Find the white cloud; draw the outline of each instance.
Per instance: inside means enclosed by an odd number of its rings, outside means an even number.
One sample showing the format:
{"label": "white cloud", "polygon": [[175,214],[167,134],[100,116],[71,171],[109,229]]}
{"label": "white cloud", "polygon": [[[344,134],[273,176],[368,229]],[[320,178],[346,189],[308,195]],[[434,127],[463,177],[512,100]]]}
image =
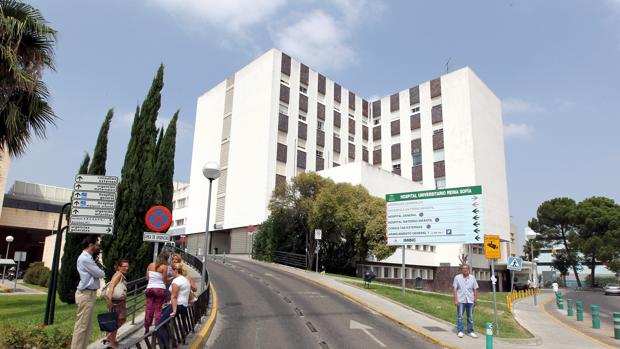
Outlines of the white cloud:
{"label": "white cloud", "polygon": [[504,125],[504,137],[506,140],[513,139],[529,139],[532,137],[533,129],[528,125],[524,123],[509,123]]}
{"label": "white cloud", "polygon": [[112,120],[112,128],[130,128],[132,125],[135,113],[135,111],[131,112],[127,112],[122,114],[115,113],[115,114]]}
{"label": "white cloud", "polygon": [[331,69],[338,70],[357,62],[357,54],[351,42],[354,33],[369,15],[376,16],[383,8],[382,2],[375,1],[332,0],[331,4],[335,10],[329,12],[324,9],[317,9],[298,16],[295,21],[282,28],[278,29],[273,36],[273,40],[276,46],[285,52],[318,69],[327,70]]}
{"label": "white cloud", "polygon": [[286,4],[287,0],[181,0],[146,0],[173,14],[182,16],[187,20],[195,21],[199,25],[210,24],[227,30],[236,34],[244,34],[249,27],[265,21],[272,15],[282,6]]}
{"label": "white cloud", "polygon": [[533,113],[543,112],[544,109],[542,107],[519,98],[509,97],[502,100],[502,106],[503,114]]}

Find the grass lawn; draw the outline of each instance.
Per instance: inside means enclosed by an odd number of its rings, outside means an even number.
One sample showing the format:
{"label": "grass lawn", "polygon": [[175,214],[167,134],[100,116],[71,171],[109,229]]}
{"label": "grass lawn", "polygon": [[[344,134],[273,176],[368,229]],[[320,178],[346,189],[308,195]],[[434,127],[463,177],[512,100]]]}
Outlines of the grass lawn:
{"label": "grass lawn", "polygon": [[48,288],[37,285],[26,283],[24,281],[23,286],[40,291],[47,292],[48,290]]}
{"label": "grass lawn", "polygon": [[[8,295],[6,296],[0,296],[0,314],[4,314],[0,318],[0,333],[3,327],[10,325],[20,326],[21,325],[27,325],[34,328],[43,323],[47,295]],[[76,304],[68,305],[62,302],[57,298],[56,303],[56,308],[54,320],[54,324],[50,327],[56,328],[63,332],[71,333],[73,330],[77,308]],[[99,330],[99,326],[95,315],[93,318],[93,333],[91,339],[92,342],[105,335]],[[95,314],[106,312],[107,308],[104,300],[98,300],[95,309]]]}
{"label": "grass lawn", "polygon": [[[420,292],[408,290],[404,296],[399,289],[373,283],[369,291],[371,291],[422,312],[452,323],[456,323],[456,309],[453,296]],[[500,331],[500,338],[531,338],[531,334],[517,323],[513,316],[509,312],[505,300],[505,294],[498,293],[497,298],[498,302],[497,306]],[[474,316],[475,328],[478,333],[483,333],[486,321],[494,323],[493,307],[492,302],[479,302],[475,309]],[[492,300],[492,293],[485,294],[481,293],[479,297],[482,300]],[[351,282],[346,283],[359,288],[358,284]],[[503,304],[500,301],[503,296]]]}

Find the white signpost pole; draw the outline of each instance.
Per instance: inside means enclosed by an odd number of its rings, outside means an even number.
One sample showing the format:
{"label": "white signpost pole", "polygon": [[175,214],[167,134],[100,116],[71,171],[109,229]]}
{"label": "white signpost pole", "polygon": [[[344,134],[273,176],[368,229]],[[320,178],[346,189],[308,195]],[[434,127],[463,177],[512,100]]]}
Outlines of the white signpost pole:
{"label": "white signpost pole", "polygon": [[405,249],[406,245],[402,245],[402,268],[401,272],[402,280],[402,294],[405,294],[405,280],[406,275],[405,262]]}
{"label": "white signpost pole", "polygon": [[495,270],[494,265],[496,260],[494,259],[490,259],[491,265],[491,274],[493,297],[494,316],[495,322],[496,336],[499,336],[499,330],[500,332],[498,321],[497,309],[496,296],[496,287],[497,279],[495,276]]}
{"label": "white signpost pole", "polygon": [[157,256],[158,252],[157,254],[159,247],[159,242],[155,242],[154,244],[153,257],[153,263],[156,263]]}

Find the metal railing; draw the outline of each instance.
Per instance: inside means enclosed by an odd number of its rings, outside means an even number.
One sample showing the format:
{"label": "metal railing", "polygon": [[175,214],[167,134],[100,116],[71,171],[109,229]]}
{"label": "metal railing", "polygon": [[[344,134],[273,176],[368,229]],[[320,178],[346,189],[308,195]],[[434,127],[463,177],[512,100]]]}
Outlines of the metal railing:
{"label": "metal railing", "polygon": [[133,280],[127,283],[127,296],[126,300],[127,308],[127,317],[131,316],[131,324],[134,325],[135,321],[136,314],[143,310],[146,305],[146,300],[144,295],[148,282],[147,278],[145,277],[139,279]]}
{"label": "metal railing", "polygon": [[299,268],[305,269],[307,265],[306,262],[306,256],[303,254],[298,254],[286,252],[278,251],[273,251],[273,261],[277,263],[291,266]]}
{"label": "metal railing", "polygon": [[[175,348],[182,344],[186,344],[186,340],[190,333],[195,333],[197,324],[201,322],[203,316],[207,315],[211,299],[211,291],[207,272],[205,279],[207,287],[197,298],[196,301],[189,305],[184,312],[180,312],[176,316],[166,319],[152,330],[141,337],[120,345],[122,349],[136,348],[141,349],[145,348],[152,349],[159,348],[164,349]],[[189,265],[197,271],[201,272],[203,263],[201,258],[187,253],[175,247],[174,252],[179,253],[182,257],[184,262]]]}

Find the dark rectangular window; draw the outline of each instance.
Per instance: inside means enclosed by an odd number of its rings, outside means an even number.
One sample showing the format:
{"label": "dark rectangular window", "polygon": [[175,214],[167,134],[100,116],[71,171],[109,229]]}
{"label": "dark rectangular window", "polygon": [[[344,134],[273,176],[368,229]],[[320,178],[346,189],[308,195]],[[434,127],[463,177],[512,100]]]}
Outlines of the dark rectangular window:
{"label": "dark rectangular window", "polygon": [[283,185],[286,183],[286,176],[281,175],[277,174],[276,173],[275,182],[276,187]]}
{"label": "dark rectangular window", "polygon": [[321,130],[317,130],[317,139],[316,141],[318,146],[324,146],[325,144],[325,132]]}
{"label": "dark rectangular window", "polygon": [[349,109],[354,110],[355,110],[355,95],[354,93],[349,91],[348,96],[348,101]]}
{"label": "dark rectangular window", "polygon": [[418,139],[414,139],[411,141],[411,145],[412,153],[421,153],[421,140],[419,137]]}
{"label": "dark rectangular window", "polygon": [[300,94],[299,97],[299,110],[303,111],[307,113],[308,111],[308,98],[306,95]]}
{"label": "dark rectangular window", "polygon": [[423,180],[423,176],[422,165],[417,165],[419,166],[413,166],[412,169],[412,180],[418,182],[422,181]]}
{"label": "dark rectangular window", "polygon": [[334,84],[334,100],[338,102],[339,104],[341,101],[341,87],[339,84],[335,83]]}
{"label": "dark rectangular window", "polygon": [[378,149],[373,151],[373,165],[381,165],[382,160],[381,153],[381,149]]}
{"label": "dark rectangular window", "polygon": [[306,169],[306,154],[304,151],[298,150],[297,151],[297,167],[302,169]]}
{"label": "dark rectangular window", "polygon": [[284,144],[278,143],[277,146],[277,161],[278,161],[286,163],[287,161],[287,146]]}
{"label": "dark rectangular window", "polygon": [[420,104],[418,103],[420,102],[419,95],[419,86],[416,86],[409,89],[410,105]]}
{"label": "dark rectangular window", "polygon": [[317,155],[316,160],[316,171],[320,171],[324,169],[324,159],[322,157],[318,157]]}
{"label": "dark rectangular window", "polygon": [[363,148],[362,153],[362,160],[366,162],[370,161],[369,160],[369,152],[368,150]]}
{"label": "dark rectangular window", "polygon": [[373,127],[373,140],[380,140],[381,138],[381,126],[377,126]]}
{"label": "dark rectangular window", "polygon": [[340,138],[334,135],[333,138],[333,148],[335,153],[340,153],[341,149],[341,142]]}
{"label": "dark rectangular window", "polygon": [[390,112],[394,112],[399,110],[399,95],[400,94],[396,93],[390,96]]}
{"label": "dark rectangular window", "polygon": [[391,134],[392,136],[399,135],[400,133],[400,120],[394,120],[392,121],[391,122]]}
{"label": "dark rectangular window", "polygon": [[350,143],[348,145],[348,154],[349,158],[354,159],[355,159],[355,145]]}
{"label": "dark rectangular window", "polygon": [[281,84],[280,87],[280,101],[281,101],[288,104],[289,102],[289,97],[290,91],[289,87]]}
{"label": "dark rectangular window", "polygon": [[291,57],[287,55],[284,53],[282,53],[281,67],[281,71],[282,73],[290,76],[291,70]]}
{"label": "dark rectangular window", "polygon": [[419,129],[421,127],[421,123],[420,114],[410,115],[410,126],[411,130]]}
{"label": "dark rectangular window", "polygon": [[431,114],[432,120],[432,124],[436,124],[437,123],[442,122],[443,118],[442,117],[442,104],[432,107]]}
{"label": "dark rectangular window", "polygon": [[434,177],[437,178],[441,177],[445,177],[445,161],[436,161],[438,162],[434,162]]}
{"label": "dark rectangular window", "polygon": [[307,65],[301,64],[300,67],[300,82],[307,85],[309,82],[309,69]]}
{"label": "dark rectangular window", "polygon": [[324,75],[318,74],[318,92],[321,94],[325,95],[326,93],[326,79]]}
{"label": "dark rectangular window", "polygon": [[441,82],[440,78],[436,78],[438,79],[431,80],[430,83],[430,90],[431,98],[435,98],[436,97],[441,96]]}
{"label": "dark rectangular window", "polygon": [[364,125],[362,127],[362,136],[363,140],[368,140],[369,132],[368,127]]}
{"label": "dark rectangular window", "polygon": [[317,103],[317,118],[321,120],[325,120],[325,105],[324,105],[321,103]]}
{"label": "dark rectangular window", "polygon": [[362,102],[362,115],[367,117],[369,115],[368,111],[369,107],[369,105],[368,101],[364,100]]}
{"label": "dark rectangular window", "polygon": [[355,134],[355,120],[348,118],[348,128],[349,126],[348,132],[351,134]]}
{"label": "dark rectangular window", "polygon": [[372,103],[372,118],[381,116],[381,100],[377,100]]}
{"label": "dark rectangular window", "polygon": [[339,129],[341,126],[341,116],[340,112],[336,111],[335,110],[333,114],[334,122],[334,126],[338,127]]}
{"label": "dark rectangular window", "polygon": [[302,122],[298,122],[298,138],[306,140],[307,138],[307,124]]}
{"label": "dark rectangular window", "polygon": [[280,113],[279,112],[278,123],[278,130],[285,132],[289,131],[288,130],[288,116],[284,114]]}
{"label": "dark rectangular window", "polygon": [[442,149],[444,148],[444,143],[443,130],[435,130],[433,136],[433,150]]}
{"label": "dark rectangular window", "polygon": [[392,160],[396,160],[401,158],[401,150],[400,143],[396,143],[398,144],[393,144],[391,147],[391,158]]}

